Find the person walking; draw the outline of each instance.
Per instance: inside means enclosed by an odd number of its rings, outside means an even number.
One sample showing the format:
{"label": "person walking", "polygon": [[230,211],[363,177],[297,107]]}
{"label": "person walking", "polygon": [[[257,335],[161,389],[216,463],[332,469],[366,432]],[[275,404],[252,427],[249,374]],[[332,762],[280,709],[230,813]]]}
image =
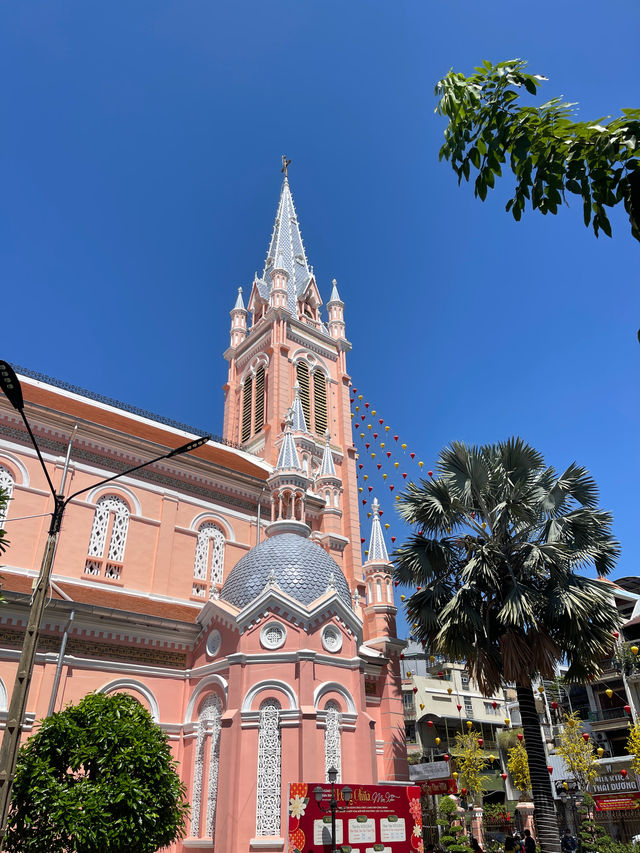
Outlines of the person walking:
{"label": "person walking", "polygon": [[536,853],[536,846],[534,838],[533,838],[529,829],[524,829],[524,853]]}
{"label": "person walking", "polygon": [[576,840],[571,834],[569,828],[565,828],[564,834],[561,841],[561,849],[562,853],[572,853],[576,850],[577,844]]}

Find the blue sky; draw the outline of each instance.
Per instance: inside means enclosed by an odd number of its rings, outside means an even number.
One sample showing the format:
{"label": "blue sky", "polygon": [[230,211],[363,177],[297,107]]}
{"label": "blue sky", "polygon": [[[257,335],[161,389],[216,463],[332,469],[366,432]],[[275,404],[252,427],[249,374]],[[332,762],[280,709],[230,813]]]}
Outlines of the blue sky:
{"label": "blue sky", "polygon": [[560,95],[580,103],[580,116],[593,119],[638,105],[637,74],[640,10],[636,2],[617,3],[614,20],[597,2],[463,4],[364,0],[228,3],[185,0],[122,3],[50,1],[1,4],[0,15],[1,203],[2,358],[160,413],[220,431],[230,310],[238,284],[246,287],[263,263],[278,198],[282,152],[292,158],[290,179],[307,251],[326,301],[334,275],[345,303],[353,381],[430,466],[441,446],[454,439],[484,443],[519,433],[559,468],[575,459],[593,472],[624,548],[617,575],[638,573],[635,483],[638,478],[639,252],[621,212],[613,213],[614,238],[596,238],[582,226],[580,205],[546,218],[530,213],[517,225],[504,211],[509,179],[482,205],[437,157],[444,124],[434,113],[433,84],[451,67],[468,72],[483,59],[527,58],[532,71],[550,77],[541,97]]}

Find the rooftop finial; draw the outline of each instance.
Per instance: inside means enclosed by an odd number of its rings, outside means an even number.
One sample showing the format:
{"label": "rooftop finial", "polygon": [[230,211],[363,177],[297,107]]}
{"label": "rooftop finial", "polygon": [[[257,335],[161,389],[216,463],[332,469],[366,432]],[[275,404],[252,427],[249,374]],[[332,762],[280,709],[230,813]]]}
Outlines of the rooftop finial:
{"label": "rooftop finial", "polygon": [[280,173],[284,173],[285,181],[288,179],[288,167],[291,163],[291,159],[287,159],[286,155],[282,154],[282,162],[283,166]]}

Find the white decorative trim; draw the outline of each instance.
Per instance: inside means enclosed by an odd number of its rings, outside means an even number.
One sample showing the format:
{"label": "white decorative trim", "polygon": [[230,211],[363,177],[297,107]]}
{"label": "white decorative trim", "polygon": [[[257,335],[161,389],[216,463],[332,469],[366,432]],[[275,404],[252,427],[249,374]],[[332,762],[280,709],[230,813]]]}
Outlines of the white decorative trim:
{"label": "white decorative trim", "polygon": [[287,633],[286,627],[280,622],[275,620],[271,620],[260,630],[260,642],[263,647],[267,649],[274,650],[280,648],[286,643]]}
{"label": "white decorative trim", "polygon": [[[87,495],[85,499],[86,503],[95,505],[103,494],[108,494],[121,492],[127,498],[130,505],[130,512],[132,516],[142,516],[142,510],[140,502],[137,496],[128,488],[123,486],[120,481],[116,482],[94,487]],[[132,512],[131,507],[134,508]]]}
{"label": "white decorative trim", "polygon": [[329,624],[323,629],[321,637],[322,644],[326,651],[333,654],[337,653],[342,649],[343,641],[342,633],[334,624]]}
{"label": "white decorative trim", "polygon": [[346,703],[349,712],[356,714],[357,712],[356,706],[350,693],[344,686],[337,682],[325,682],[317,687],[314,692],[314,707],[318,710],[322,699],[327,693],[334,692],[342,696]]}
{"label": "white decorative trim", "polygon": [[130,690],[140,693],[146,700],[150,708],[150,712],[154,722],[159,722],[160,717],[159,712],[159,707],[156,698],[147,686],[138,681],[123,679],[118,679],[107,684],[99,688],[97,692],[103,694],[108,694],[122,690]]}
{"label": "white decorative trim", "polygon": [[8,710],[8,696],[6,688],[4,683],[2,679],[0,679],[0,713],[7,712]]}
{"label": "white decorative trim", "polygon": [[226,518],[214,511],[207,511],[205,510],[196,515],[191,522],[188,529],[197,533],[198,528],[203,521],[211,521],[220,526],[225,534],[225,538],[227,542],[231,542],[235,544],[237,542],[234,531]]}
{"label": "white decorative trim", "polygon": [[241,712],[251,712],[255,697],[260,693],[269,690],[274,690],[284,694],[288,701],[290,710],[298,711],[299,707],[296,694],[292,687],[284,681],[276,680],[264,680],[254,685],[246,694],[243,700],[241,708]]}
{"label": "white decorative trim", "polygon": [[185,715],[184,724],[191,723],[194,710],[201,694],[212,686],[217,686],[224,696],[224,704],[226,709],[228,690],[228,682],[221,675],[213,674],[200,681],[193,693],[188,703]]}
{"label": "white decorative trim", "polygon": [[18,457],[6,450],[0,450],[0,466],[5,461],[18,470],[21,476],[21,482],[15,481],[15,485],[27,488],[30,486],[30,479],[28,470],[22,461]]}

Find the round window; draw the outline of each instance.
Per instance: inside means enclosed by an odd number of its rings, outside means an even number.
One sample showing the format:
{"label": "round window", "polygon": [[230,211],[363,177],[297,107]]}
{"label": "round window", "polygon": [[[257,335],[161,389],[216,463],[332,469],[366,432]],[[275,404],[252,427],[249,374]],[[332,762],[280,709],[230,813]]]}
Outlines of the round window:
{"label": "round window", "polygon": [[325,627],[322,633],[322,643],[324,648],[331,653],[336,653],[341,650],[343,638],[341,633],[334,625],[330,625]]}
{"label": "round window", "polygon": [[263,647],[270,649],[277,649],[284,645],[287,636],[285,627],[281,624],[276,622],[270,622],[261,629],[260,640]]}
{"label": "round window", "polygon": [[221,634],[219,630],[213,629],[209,635],[206,644],[206,651],[208,656],[215,657],[219,652],[221,646],[222,640]]}

